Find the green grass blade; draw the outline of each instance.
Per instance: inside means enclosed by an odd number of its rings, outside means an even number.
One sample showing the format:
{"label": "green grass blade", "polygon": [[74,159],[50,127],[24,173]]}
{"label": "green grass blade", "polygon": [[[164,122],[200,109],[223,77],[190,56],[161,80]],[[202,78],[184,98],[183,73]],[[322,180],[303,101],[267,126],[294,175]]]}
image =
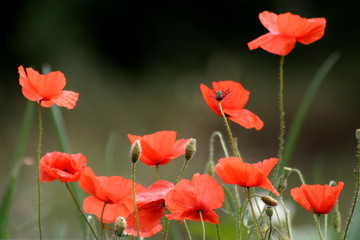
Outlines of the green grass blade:
{"label": "green grass blade", "polygon": [[303,125],[305,119],[311,104],[323,81],[340,57],[340,53],[338,51],[334,51],[323,63],[318,70],[314,76],[310,85],[306,93],[296,114],[293,122],[289,131],[289,135],[288,135],[284,151],[283,161],[280,165],[278,169],[278,175],[280,176],[282,172],[284,167],[287,166],[291,159],[293,153],[296,146],[299,135]]}
{"label": "green grass blade", "polygon": [[23,119],[20,128],[20,130],[16,144],[11,167],[10,172],[7,183],[3,196],[1,200],[0,211],[0,239],[8,238],[8,219],[13,197],[13,193],[16,187],[16,183],[18,179],[21,166],[21,162],[20,161],[24,154],[25,148],[27,144],[28,140],[35,113],[36,103],[28,101]]}

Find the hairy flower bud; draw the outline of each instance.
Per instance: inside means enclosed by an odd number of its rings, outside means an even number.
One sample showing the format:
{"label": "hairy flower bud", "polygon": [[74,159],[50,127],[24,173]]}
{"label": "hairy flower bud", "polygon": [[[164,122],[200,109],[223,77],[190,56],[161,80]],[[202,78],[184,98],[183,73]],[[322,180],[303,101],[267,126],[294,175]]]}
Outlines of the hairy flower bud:
{"label": "hairy flower bud", "polygon": [[286,189],[287,183],[287,179],[292,171],[292,169],[288,167],[284,167],[282,176],[281,177],[279,181],[277,189],[279,193],[281,193]]}
{"label": "hairy flower bud", "polygon": [[205,173],[211,176],[214,176],[214,162],[212,161],[208,161],[207,165],[206,166]]}
{"label": "hairy flower bud", "polygon": [[360,129],[357,129],[356,132],[356,137],[359,142],[360,142]]}
{"label": "hairy flower bud", "polygon": [[332,224],[335,231],[339,233],[340,231],[341,233],[341,216],[340,212],[338,208],[338,205],[336,205],[335,210],[332,214]]}
{"label": "hairy flower bud", "polygon": [[261,199],[267,206],[274,207],[278,205],[278,201],[273,198],[269,196],[268,196],[265,195],[261,197]]}
{"label": "hairy flower bud", "polygon": [[141,147],[140,140],[136,140],[131,147],[130,153],[130,157],[132,162],[135,163],[139,160],[141,152]]}
{"label": "hairy flower bud", "polygon": [[118,237],[126,236],[125,230],[127,225],[126,219],[121,216],[120,216],[116,219],[115,226],[115,235]]}
{"label": "hairy flower bud", "polygon": [[185,160],[188,161],[193,157],[196,151],[196,139],[192,138],[191,137],[185,147]]}

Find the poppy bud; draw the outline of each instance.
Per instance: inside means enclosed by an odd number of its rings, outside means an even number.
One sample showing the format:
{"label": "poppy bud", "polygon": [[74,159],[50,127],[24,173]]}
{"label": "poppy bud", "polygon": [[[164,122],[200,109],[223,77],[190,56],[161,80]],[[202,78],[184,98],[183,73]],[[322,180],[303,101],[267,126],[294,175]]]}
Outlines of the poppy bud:
{"label": "poppy bud", "polygon": [[267,216],[270,218],[273,216],[273,211],[272,207],[267,207],[265,211]]}
{"label": "poppy bud", "polygon": [[265,195],[261,197],[261,199],[267,206],[274,207],[278,205],[278,201],[273,198],[269,196],[268,196]]}
{"label": "poppy bud", "polygon": [[360,142],[360,129],[357,129],[356,132],[356,137],[359,142]]}
{"label": "poppy bud", "polygon": [[206,166],[205,173],[211,176],[214,176],[214,162],[210,160],[210,162],[209,160]]}
{"label": "poppy bud", "polygon": [[141,152],[141,149],[140,140],[136,140],[132,146],[131,145],[130,156],[132,162],[135,163],[139,160]]}
{"label": "poppy bud", "polygon": [[332,222],[334,230],[339,233],[341,230],[341,217],[338,207],[338,205],[336,205],[335,210],[332,214]]}
{"label": "poppy bud", "polygon": [[292,169],[288,167],[284,167],[282,176],[281,177],[277,188],[278,192],[282,192],[286,189],[287,183],[287,179],[292,171]]}
{"label": "poppy bud", "polygon": [[115,234],[117,237],[121,237],[126,236],[125,230],[127,225],[126,219],[121,216],[120,216],[116,219],[115,226]]}
{"label": "poppy bud", "polygon": [[196,139],[192,138],[191,137],[185,147],[185,160],[188,161],[193,157],[196,151]]}

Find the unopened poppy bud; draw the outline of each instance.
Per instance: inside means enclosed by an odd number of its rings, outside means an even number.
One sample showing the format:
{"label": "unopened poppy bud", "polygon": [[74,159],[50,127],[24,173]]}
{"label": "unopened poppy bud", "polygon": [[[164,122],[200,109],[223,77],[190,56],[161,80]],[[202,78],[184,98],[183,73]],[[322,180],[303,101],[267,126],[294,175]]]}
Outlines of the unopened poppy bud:
{"label": "unopened poppy bud", "polygon": [[265,211],[266,214],[270,219],[273,215],[273,211],[272,207],[267,207]]}
{"label": "unopened poppy bud", "polygon": [[269,196],[268,196],[265,195],[261,197],[261,199],[267,206],[274,207],[278,205],[278,201],[273,198]]}
{"label": "unopened poppy bud", "polygon": [[196,151],[196,139],[192,138],[191,137],[185,147],[185,160],[188,161],[193,157]]}
{"label": "unopened poppy bud", "polygon": [[115,234],[117,237],[121,237],[126,235],[125,231],[127,224],[126,219],[121,216],[120,216],[116,219],[115,226]]}
{"label": "unopened poppy bud", "polygon": [[356,132],[356,137],[359,142],[360,142],[360,129],[357,129]]}
{"label": "unopened poppy bud", "polygon": [[292,171],[292,169],[288,167],[284,167],[283,172],[283,173],[278,184],[278,185],[277,189],[279,193],[281,193],[286,189],[287,185],[287,179]]}
{"label": "unopened poppy bud", "polygon": [[337,182],[333,180],[331,180],[329,184],[329,186],[336,187],[337,186]]}
{"label": "unopened poppy bud", "polygon": [[332,224],[335,231],[339,233],[341,230],[341,217],[338,207],[336,207],[334,212],[332,214]]}
{"label": "unopened poppy bud", "polygon": [[131,147],[130,153],[131,161],[134,163],[138,161],[140,157],[141,151],[141,149],[140,140],[136,140]]}
{"label": "unopened poppy bud", "polygon": [[206,166],[205,173],[211,176],[214,176],[214,162],[212,161],[208,161],[207,165]]}

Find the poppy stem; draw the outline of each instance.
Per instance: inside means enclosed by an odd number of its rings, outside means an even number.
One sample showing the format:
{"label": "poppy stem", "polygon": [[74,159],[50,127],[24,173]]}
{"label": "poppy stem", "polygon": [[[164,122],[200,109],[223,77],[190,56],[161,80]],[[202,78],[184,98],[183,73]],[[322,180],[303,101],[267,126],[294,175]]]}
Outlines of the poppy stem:
{"label": "poppy stem", "polygon": [[42,114],[41,99],[40,102],[38,104],[38,115],[39,131],[39,135],[37,153],[37,193],[38,221],[39,235],[39,239],[42,240],[42,233],[41,214],[41,198],[40,179],[40,161],[41,155],[42,141],[43,129]]}
{"label": "poppy stem", "polygon": [[301,183],[305,185],[306,184],[303,176],[300,170],[296,169],[293,169],[292,167],[291,171],[296,172],[298,175],[300,179]]}
{"label": "poppy stem", "polygon": [[324,240],[324,238],[321,231],[320,220],[321,214],[317,214],[317,216],[314,215],[314,216],[316,223],[318,232],[321,240]]}
{"label": "poppy stem", "polygon": [[[139,239],[141,239],[140,232],[139,220],[137,204],[136,203],[136,197],[135,180],[135,164],[136,163],[132,162],[131,177],[132,175],[132,191],[134,204],[134,208],[136,223],[136,227],[138,238]],[[158,165],[156,165],[156,168],[158,172]]]}
{"label": "poppy stem", "polygon": [[177,179],[177,183],[181,180],[187,166],[188,162],[186,159],[185,161],[179,175]]}
{"label": "poppy stem", "polygon": [[209,156],[209,160],[213,161],[214,159],[214,141],[216,136],[218,136],[219,139],[223,150],[224,152],[225,157],[227,157],[229,156],[225,142],[221,133],[222,132],[216,131],[212,133],[210,137],[210,147]]}
{"label": "poppy stem", "polygon": [[347,235],[349,230],[352,219],[355,211],[355,207],[356,207],[359,195],[360,185],[360,141],[360,129],[357,129],[356,132],[356,137],[358,142],[357,149],[357,154],[358,160],[356,166],[356,167],[354,170],[356,179],[355,180],[355,191],[352,203],[352,205],[349,217],[347,222],[346,227],[344,234],[343,240],[347,239]]}
{"label": "poppy stem", "polygon": [[105,209],[106,203],[107,202],[104,202],[101,213],[100,222],[101,222],[101,226],[100,239],[104,238],[103,237],[103,231],[105,228],[105,226],[103,222],[103,217]]}
{"label": "poppy stem", "polygon": [[258,222],[256,217],[253,205],[251,200],[250,189],[251,188],[246,188],[245,190],[247,195],[248,201],[249,202],[253,217],[255,224],[257,228],[256,235],[258,239],[258,232],[260,233],[261,239],[263,239],[262,233]]}
{"label": "poppy stem", "polygon": [[68,183],[66,181],[65,183],[66,187],[70,194],[72,198],[72,199],[76,206],[78,210],[82,216],[85,222],[86,222],[94,236],[96,240],[98,240],[98,239],[97,235],[96,235],[94,230],[84,214],[81,209],[77,201],[75,196]]}
{"label": "poppy stem", "polygon": [[233,156],[241,158],[241,155],[237,148],[236,144],[233,137],[232,132],[224,112],[222,108],[221,101],[218,101],[219,108],[224,120],[225,125],[229,138],[231,144],[232,152]]}
{"label": "poppy stem", "polygon": [[158,181],[160,178],[160,176],[159,165],[156,165],[155,169],[156,167],[156,177]]}
{"label": "poppy stem", "polygon": [[206,238],[206,233],[204,221],[202,216],[202,212],[200,209],[199,214],[202,225],[203,235],[203,240],[207,239]]}
{"label": "poppy stem", "polygon": [[[285,129],[285,122],[284,101],[284,70],[283,72],[284,66],[284,60],[285,56],[281,56],[280,60],[279,69],[279,117],[280,121],[279,134],[279,138],[278,155],[279,163],[276,168],[279,168],[279,166],[282,166],[283,158],[284,143]],[[274,175],[273,179],[277,182],[277,174],[278,172],[282,172],[282,169],[276,169],[276,171],[274,171]]]}
{"label": "poppy stem", "polygon": [[221,240],[220,229],[219,228],[219,224],[216,224],[216,228],[218,240]]}
{"label": "poppy stem", "polygon": [[189,240],[192,240],[191,234],[187,225],[186,219],[185,221],[184,219],[184,223],[188,236]]}

